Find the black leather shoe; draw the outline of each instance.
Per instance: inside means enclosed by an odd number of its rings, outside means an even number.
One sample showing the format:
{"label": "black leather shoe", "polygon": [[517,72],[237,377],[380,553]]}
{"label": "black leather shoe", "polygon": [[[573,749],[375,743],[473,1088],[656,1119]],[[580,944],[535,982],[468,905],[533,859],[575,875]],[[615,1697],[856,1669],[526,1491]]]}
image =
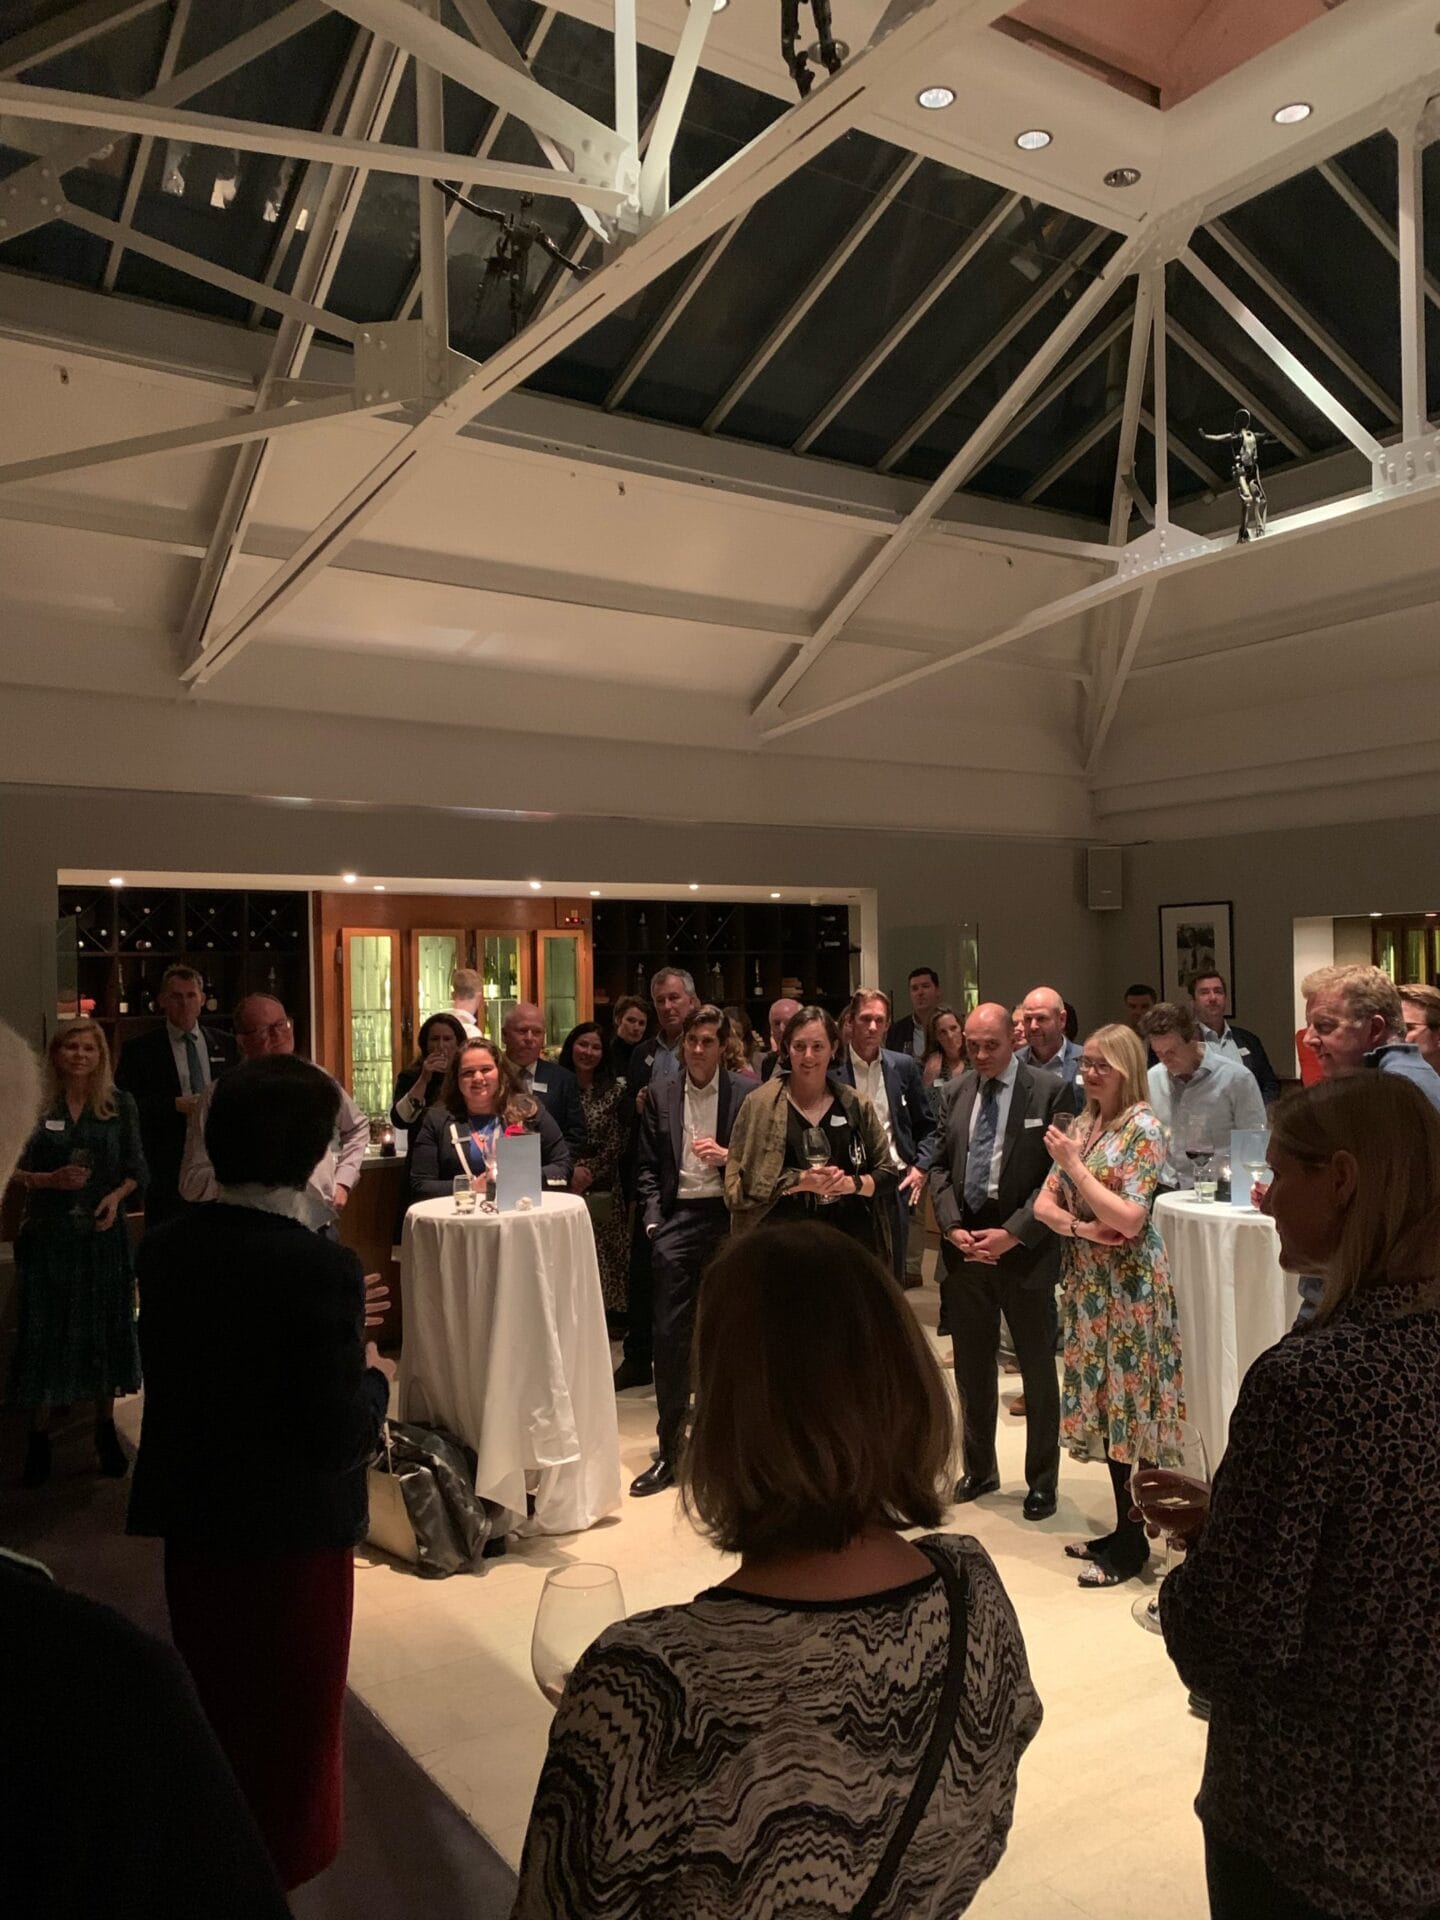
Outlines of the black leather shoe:
{"label": "black leather shoe", "polygon": [[629,1491],[633,1497],[645,1497],[669,1489],[675,1485],[676,1477],[672,1464],[662,1457],[632,1481]]}
{"label": "black leather shoe", "polygon": [[613,1377],[614,1388],[618,1392],[635,1387],[648,1386],[653,1383],[653,1370],[625,1358],[616,1370]]}
{"label": "black leather shoe", "polygon": [[1000,1481],[997,1474],[983,1479],[979,1479],[968,1473],[957,1482],[954,1492],[954,1504],[963,1504],[1000,1490]]}
{"label": "black leather shoe", "polygon": [[1023,1504],[1023,1513],[1026,1520],[1039,1521],[1053,1515],[1057,1509],[1057,1496],[1052,1493],[1043,1493],[1032,1490],[1027,1494]]}

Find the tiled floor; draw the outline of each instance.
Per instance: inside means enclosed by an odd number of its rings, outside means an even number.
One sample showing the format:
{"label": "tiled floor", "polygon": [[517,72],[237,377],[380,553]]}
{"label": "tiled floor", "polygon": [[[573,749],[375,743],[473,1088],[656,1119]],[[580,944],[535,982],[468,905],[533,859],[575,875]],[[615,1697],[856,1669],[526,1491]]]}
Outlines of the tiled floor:
{"label": "tiled floor", "polygon": [[[1060,1545],[1114,1525],[1108,1481],[1102,1468],[1063,1463],[1059,1512],[1038,1526],[1021,1519],[1023,1424],[1002,1411],[999,1453],[1005,1492],[962,1510],[956,1526],[977,1535],[997,1562],[1021,1621],[1046,1721],[1021,1766],[1017,1814],[1006,1857],[969,1911],[992,1920],[1203,1920],[1206,1910],[1199,1827],[1191,1810],[1204,1752],[1204,1726],[1192,1716],[1158,1637],[1144,1633],[1130,1618],[1141,1584],[1082,1593]],[[576,1559],[602,1561],[618,1570],[630,1611],[683,1600],[714,1580],[725,1563],[679,1519],[673,1493],[625,1503],[622,1515],[584,1534],[527,1542],[476,1575],[426,1582],[388,1562],[358,1560],[351,1684],[506,1857],[517,1863],[552,1714],[529,1674],[529,1634],[545,1572]],[[648,1463],[653,1442],[654,1396],[637,1390],[620,1397],[621,1447],[626,1480]],[[932,1330],[937,1294],[932,1287],[907,1297]],[[1001,1384],[1006,1399],[1019,1387],[1011,1377]]]}

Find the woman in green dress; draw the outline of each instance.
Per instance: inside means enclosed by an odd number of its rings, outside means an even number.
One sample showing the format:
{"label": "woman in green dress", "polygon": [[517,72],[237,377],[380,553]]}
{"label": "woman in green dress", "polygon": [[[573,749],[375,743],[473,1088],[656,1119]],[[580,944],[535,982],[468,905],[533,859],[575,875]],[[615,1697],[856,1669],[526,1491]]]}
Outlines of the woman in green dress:
{"label": "woman in green dress", "polygon": [[49,1047],[46,1098],[42,1118],[27,1144],[16,1179],[28,1194],[27,1217],[15,1244],[19,1287],[19,1330],[10,1398],[31,1412],[32,1422],[22,1484],[36,1488],[48,1478],[51,1461],[49,1409],[90,1400],[95,1408],[95,1442],[101,1473],[122,1478],[129,1463],[115,1432],[114,1397],[139,1391],[140,1366],[134,1319],[134,1275],[123,1202],[147,1184],[137,1109],[132,1096],[114,1087],[106,1035],[96,1022],[80,1018],[60,1025]]}
{"label": "woman in green dress", "polygon": [[1178,1448],[1183,1405],[1179,1332],[1165,1249],[1150,1212],[1169,1146],[1166,1129],[1149,1106],[1144,1047],[1130,1028],[1113,1024],[1087,1038],[1079,1065],[1087,1103],[1068,1134],[1053,1126],[1045,1136],[1055,1167],[1034,1203],[1034,1216],[1062,1237],[1064,1354],[1061,1430],[1073,1456],[1107,1460],[1116,1504],[1116,1529],[1103,1537],[1066,1546],[1067,1554],[1087,1562],[1078,1577],[1081,1587],[1109,1587],[1139,1574],[1150,1554],[1142,1522],[1131,1521],[1130,1470],[1152,1447]]}

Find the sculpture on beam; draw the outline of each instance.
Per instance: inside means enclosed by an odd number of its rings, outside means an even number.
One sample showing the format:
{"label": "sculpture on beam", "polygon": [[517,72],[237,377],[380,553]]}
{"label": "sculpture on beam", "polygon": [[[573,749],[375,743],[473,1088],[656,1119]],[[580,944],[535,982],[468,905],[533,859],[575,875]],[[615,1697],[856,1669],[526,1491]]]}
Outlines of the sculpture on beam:
{"label": "sculpture on beam", "polygon": [[815,78],[811,62],[818,62],[831,74],[838,72],[849,52],[848,45],[835,39],[832,22],[831,0],[809,0],[818,40],[811,46],[803,49],[799,46],[799,16],[801,0],[781,0],[781,32],[783,56],[802,100],[807,96]]}
{"label": "sculpture on beam", "polygon": [[472,320],[478,331],[487,294],[503,285],[507,289],[511,339],[519,333],[526,320],[529,260],[532,248],[537,246],[560,266],[576,277],[584,277],[591,269],[565,255],[538,221],[527,217],[534,200],[530,194],[521,195],[517,212],[507,214],[478,204],[441,181],[433,183],[443,195],[459,207],[498,226],[499,232],[493,252],[487,258]]}
{"label": "sculpture on beam", "polygon": [[1233,429],[1222,433],[1200,432],[1207,441],[1229,444],[1232,454],[1232,474],[1241,502],[1241,519],[1237,538],[1240,543],[1260,538],[1266,530],[1268,503],[1261,478],[1259,458],[1261,444],[1275,443],[1274,436],[1255,429],[1249,409],[1242,408],[1236,411]]}

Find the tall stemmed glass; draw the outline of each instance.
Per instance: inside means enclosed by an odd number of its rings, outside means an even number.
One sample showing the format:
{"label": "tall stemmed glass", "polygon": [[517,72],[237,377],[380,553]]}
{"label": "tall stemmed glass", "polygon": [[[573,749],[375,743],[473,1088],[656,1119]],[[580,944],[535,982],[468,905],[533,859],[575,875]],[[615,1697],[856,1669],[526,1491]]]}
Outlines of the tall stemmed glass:
{"label": "tall stemmed glass", "polygon": [[581,1562],[553,1569],[547,1576],[537,1610],[532,1636],[531,1656],[532,1672],[542,1693],[552,1706],[558,1706],[578,1659],[605,1628],[625,1618],[625,1606],[618,1576],[613,1568],[596,1563]]}
{"label": "tall stemmed glass", "polygon": [[[1142,1423],[1136,1435],[1140,1454],[1130,1474],[1131,1498],[1138,1507],[1137,1477],[1148,1469],[1164,1467],[1174,1478],[1163,1500],[1148,1499],[1152,1515],[1158,1505],[1182,1511],[1192,1510],[1198,1496],[1210,1486],[1210,1468],[1203,1436],[1193,1423],[1182,1420],[1163,1423]],[[1135,1601],[1131,1617],[1149,1632],[1161,1632],[1158,1605],[1159,1585],[1173,1568],[1176,1536],[1164,1535],[1164,1558],[1155,1594]]]}
{"label": "tall stemmed glass", "polygon": [[[807,1168],[815,1170],[831,1165],[830,1141],[822,1128],[812,1126],[805,1129],[802,1140],[802,1152]],[[829,1204],[829,1196],[821,1194],[812,1196],[821,1204]]]}

